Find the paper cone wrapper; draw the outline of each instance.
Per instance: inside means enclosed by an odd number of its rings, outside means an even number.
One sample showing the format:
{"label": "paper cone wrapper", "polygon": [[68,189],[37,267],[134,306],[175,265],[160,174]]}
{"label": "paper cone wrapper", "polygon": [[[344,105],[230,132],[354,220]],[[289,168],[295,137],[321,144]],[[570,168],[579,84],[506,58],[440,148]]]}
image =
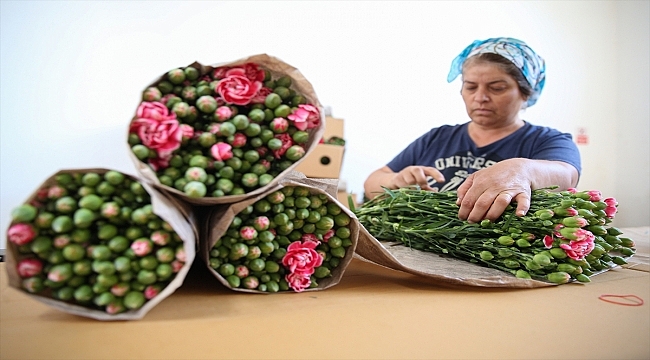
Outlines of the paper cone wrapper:
{"label": "paper cone wrapper", "polygon": [[[303,291],[317,291],[326,289],[338,284],[345,270],[353,257],[357,244],[360,225],[355,215],[346,207],[337,200],[336,196],[338,179],[316,179],[308,178],[303,174],[295,171],[289,173],[272,188],[266,192],[237,203],[226,206],[215,207],[211,212],[205,224],[205,236],[202,241],[199,257],[206,263],[208,268],[221,283],[232,290],[251,293],[269,293],[260,291],[241,288],[232,288],[223,276],[209,266],[210,251],[219,238],[225,234],[235,216],[248,206],[276,191],[289,186],[299,186],[308,188],[312,194],[326,194],[329,202],[336,203],[350,218],[350,239],[352,243],[346,250],[346,254],[341,260],[338,266],[332,270],[330,277],[318,280],[318,287],[306,289]],[[279,293],[293,292],[290,290]]]}
{"label": "paper cone wrapper", "polygon": [[[10,286],[22,292],[26,295],[51,307],[68,313],[100,320],[135,320],[143,318],[150,310],[181,286],[195,258],[198,241],[198,226],[193,212],[191,208],[177,201],[154,189],[147,183],[131,175],[124,174],[127,178],[140,182],[150,196],[153,212],[170,225],[183,241],[186,256],[186,260],[183,266],[174,276],[170,283],[155,297],[146,301],[141,308],[113,315],[102,311],[67,302],[43,295],[30,293],[23,289],[21,285],[22,280],[17,271],[16,267],[23,255],[18,250],[17,246],[11,242],[7,241],[6,267]],[[101,175],[110,170],[95,167],[94,169],[72,169],[60,170],[45,181],[24,203],[28,203],[35,199],[39,189],[56,184],[55,178],[58,174],[95,172]]]}
{"label": "paper cone wrapper", "polygon": [[[199,69],[201,76],[212,73],[214,69],[224,66],[234,66],[252,62],[270,71],[274,78],[286,75],[292,79],[291,87],[304,97],[308,103],[318,108],[320,113],[320,125],[309,130],[309,139],[306,144],[306,150],[305,155],[277,176],[268,184],[241,195],[230,195],[219,197],[206,196],[201,198],[192,198],[175,188],[161,184],[155,172],[149,165],[141,161],[134,155],[129,146],[128,153],[139,175],[152,184],[157,189],[194,205],[206,206],[220,204],[236,203],[248,198],[257,196],[277,186],[284,176],[295,169],[316,147],[324,135],[326,118],[324,114],[324,109],[317,96],[312,85],[301,73],[298,69],[275,57],[265,54],[259,54],[234,61],[215,64],[207,66],[197,62],[187,65]],[[165,79],[165,75],[164,74],[145,88],[155,86]],[[131,121],[137,120],[136,115]]]}
{"label": "paper cone wrapper", "polygon": [[462,260],[410,248],[397,241],[393,242],[379,241],[360,224],[358,244],[356,250],[356,256],[362,260],[393,269],[424,277],[428,280],[443,285],[454,285],[507,288],[534,288],[551,286],[556,284],[530,279],[521,279],[500,270],[484,267]]}

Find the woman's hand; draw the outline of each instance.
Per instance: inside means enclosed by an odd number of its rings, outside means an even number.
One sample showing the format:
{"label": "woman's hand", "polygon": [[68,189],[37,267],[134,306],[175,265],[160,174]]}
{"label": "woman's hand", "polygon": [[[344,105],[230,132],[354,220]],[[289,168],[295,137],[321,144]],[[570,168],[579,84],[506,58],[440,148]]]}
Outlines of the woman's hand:
{"label": "woman's hand", "polygon": [[470,175],[461,185],[458,189],[458,196],[457,203],[460,207],[458,215],[460,219],[475,223],[485,219],[495,221],[513,200],[517,202],[516,215],[521,216],[526,214],[530,206],[532,183],[529,174],[529,159],[509,159],[497,163],[487,168],[478,171]]}
{"label": "woman's hand", "polygon": [[516,216],[523,216],[529,211],[532,190],[552,186],[558,186],[560,191],[577,185],[579,175],[575,167],[567,163],[559,161],[539,160],[520,158],[514,158],[501,161],[487,168],[482,169],[470,175],[457,190],[458,196],[457,203],[460,207],[458,215],[460,219],[472,222],[479,222],[484,219],[495,220],[500,216],[508,205],[513,201],[517,201]]}
{"label": "woman's hand", "polygon": [[433,190],[428,183],[428,177],[431,177],[438,182],[444,182],[445,180],[441,172],[432,167],[422,166],[409,166],[394,175],[387,187],[394,189],[413,185],[417,185],[424,190]]}
{"label": "woman's hand", "polygon": [[396,173],[386,166],[384,166],[371,174],[364,184],[366,197],[371,198],[383,192],[382,187],[391,189],[395,189],[412,185],[418,185],[425,190],[432,190],[427,181],[427,177],[430,176],[438,182],[445,182],[444,176],[436,169],[432,167],[422,166],[410,166]]}

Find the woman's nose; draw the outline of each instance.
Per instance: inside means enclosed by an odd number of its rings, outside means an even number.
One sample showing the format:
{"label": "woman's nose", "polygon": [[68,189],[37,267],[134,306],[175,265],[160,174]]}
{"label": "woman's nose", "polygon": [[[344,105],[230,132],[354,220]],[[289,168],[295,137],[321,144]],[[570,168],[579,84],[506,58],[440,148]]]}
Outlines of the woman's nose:
{"label": "woman's nose", "polygon": [[478,89],[475,93],[474,96],[474,100],[478,102],[485,102],[489,100],[489,98],[487,95],[486,91],[482,89]]}

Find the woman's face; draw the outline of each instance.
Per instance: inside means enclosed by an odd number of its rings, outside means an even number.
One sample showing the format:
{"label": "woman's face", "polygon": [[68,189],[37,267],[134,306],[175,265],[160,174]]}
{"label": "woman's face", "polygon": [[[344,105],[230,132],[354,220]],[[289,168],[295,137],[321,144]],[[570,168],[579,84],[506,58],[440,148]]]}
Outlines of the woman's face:
{"label": "woman's face", "polygon": [[469,116],[476,124],[486,127],[497,128],[515,123],[519,118],[518,114],[525,101],[514,78],[501,69],[498,65],[482,62],[470,64],[463,70],[462,78],[463,82],[461,93]]}

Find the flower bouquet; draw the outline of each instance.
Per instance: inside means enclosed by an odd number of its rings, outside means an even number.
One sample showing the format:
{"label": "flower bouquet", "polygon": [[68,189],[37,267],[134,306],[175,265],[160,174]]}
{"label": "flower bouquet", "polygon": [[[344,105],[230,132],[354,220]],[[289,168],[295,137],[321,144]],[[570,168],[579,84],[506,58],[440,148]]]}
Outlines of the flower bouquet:
{"label": "flower bouquet", "polygon": [[324,130],[323,110],[310,83],[294,68],[273,57],[265,55],[257,55],[233,62],[210,66],[194,63],[186,67],[171,70],[145,89],[135,115],[130,124],[128,139],[133,161],[141,175],[156,186],[194,204],[204,205],[235,202],[263,192],[277,183],[279,177],[294,168],[296,163],[316,146]]}
{"label": "flower bouquet", "polygon": [[[616,213],[618,204],[614,198],[605,198],[597,191],[578,192],[574,189],[554,193],[550,187],[532,191],[531,205],[527,215],[520,217],[514,215],[515,207],[511,204],[495,222],[484,220],[477,224],[457,219],[456,192],[432,192],[411,188],[403,188],[396,190],[385,189],[385,193],[364,204],[354,212],[369,234],[361,241],[357,250],[360,256],[383,263],[391,263],[402,270],[419,272],[417,266],[410,268],[403,262],[414,264],[402,250],[392,251],[397,247],[403,247],[443,255],[430,261],[440,261],[450,266],[437,268],[438,273],[445,281],[485,286],[533,287],[548,284],[562,284],[574,281],[589,282],[592,275],[626,263],[625,257],[634,255],[634,242],[623,235],[617,228],[609,226]],[[498,270],[482,273],[472,268],[464,281],[459,274],[469,269],[447,261],[452,258]],[[374,238],[398,242],[400,246],[391,246],[378,250]],[[498,272],[513,274],[514,278],[499,278]],[[436,276],[436,270],[427,272]],[[402,257],[402,262],[395,257]]]}
{"label": "flower bouquet", "polygon": [[10,286],[23,291],[38,300],[66,312],[103,320],[124,320],[141,318],[154,306],[172,293],[181,285],[195,256],[196,228],[191,211],[182,212],[180,204],[154,190],[147,184],[114,170],[99,169],[62,170],[45,181],[27,201],[12,211],[12,221],[7,231],[7,268]]}
{"label": "flower bouquet", "polygon": [[280,183],[263,194],[229,206],[218,208],[208,217],[205,242],[200,254],[210,270],[220,282],[233,290],[256,293],[275,293],[281,291],[297,292],[326,289],[337,284],[353,256],[357,242],[359,226],[355,216],[330,194],[336,193],[336,183],[326,180],[306,179],[302,173],[291,172]]}

